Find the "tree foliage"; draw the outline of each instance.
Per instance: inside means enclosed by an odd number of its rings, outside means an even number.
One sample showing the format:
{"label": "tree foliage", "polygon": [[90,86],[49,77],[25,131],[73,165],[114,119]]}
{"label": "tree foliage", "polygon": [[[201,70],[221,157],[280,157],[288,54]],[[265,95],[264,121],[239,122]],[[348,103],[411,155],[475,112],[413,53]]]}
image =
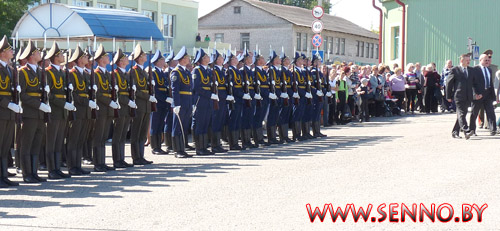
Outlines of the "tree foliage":
{"label": "tree foliage", "polygon": [[[307,9],[311,9],[315,6],[318,5],[318,1],[316,0],[260,0],[262,1],[280,4],[286,5],[295,6]],[[331,6],[331,4],[329,0],[324,0],[322,3],[325,13],[329,13]]]}
{"label": "tree foliage", "polygon": [[29,5],[34,4],[32,3],[37,2],[40,0],[0,0],[0,37],[3,37],[3,35],[11,36],[12,31],[16,25],[18,21],[23,15],[27,10]]}

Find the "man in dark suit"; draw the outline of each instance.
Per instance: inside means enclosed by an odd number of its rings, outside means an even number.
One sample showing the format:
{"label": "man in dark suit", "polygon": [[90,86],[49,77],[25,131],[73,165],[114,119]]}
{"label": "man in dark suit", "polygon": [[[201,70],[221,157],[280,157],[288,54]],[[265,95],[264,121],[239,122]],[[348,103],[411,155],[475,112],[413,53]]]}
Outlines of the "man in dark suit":
{"label": "man in dark suit", "polygon": [[470,54],[464,54],[460,56],[460,65],[452,68],[447,80],[446,85],[446,97],[447,101],[451,103],[455,99],[456,107],[457,119],[452,132],[452,138],[462,138],[459,136],[460,130],[463,130],[466,138],[469,139],[471,134],[466,119],[467,112],[473,98],[472,91],[473,79],[471,74],[471,70],[468,66],[470,63]]}
{"label": "man in dark suit", "polygon": [[480,109],[483,105],[485,111],[488,118],[488,126],[491,135],[496,135],[496,117],[494,112],[494,108],[492,104],[496,99],[495,92],[493,84],[494,82],[493,80],[494,76],[489,66],[491,63],[491,57],[487,54],[482,54],[480,57],[480,64],[474,67],[473,84],[473,93],[474,97],[472,103],[472,114],[470,118],[470,130],[475,133],[476,126],[475,122],[477,118]]}

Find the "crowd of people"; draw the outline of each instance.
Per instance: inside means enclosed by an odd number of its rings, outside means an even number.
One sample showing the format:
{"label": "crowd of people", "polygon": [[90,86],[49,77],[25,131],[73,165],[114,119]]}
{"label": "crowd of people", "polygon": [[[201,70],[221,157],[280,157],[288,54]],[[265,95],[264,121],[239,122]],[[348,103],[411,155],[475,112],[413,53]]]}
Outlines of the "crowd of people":
{"label": "crowd of people", "polygon": [[[55,41],[49,50],[40,51],[31,40],[24,49],[17,49],[17,41],[13,48],[5,36],[0,42],[0,122],[6,127],[1,133],[0,156],[1,166],[0,187],[17,186],[17,182],[10,181],[8,177],[16,174],[7,171],[14,163],[11,152],[15,153],[15,164],[25,183],[38,183],[47,181],[38,175],[38,169],[47,170],[49,179],[60,179],[78,175],[91,174],[81,164],[94,165],[93,171],[100,172],[151,164],[145,157],[145,144],[148,139],[152,154],[161,155],[173,153],[177,159],[193,157],[187,150],[194,150],[194,154],[202,156],[228,152],[225,146],[237,151],[325,137],[321,132],[321,126],[343,125],[352,122],[369,122],[372,117],[412,114],[418,111],[425,113],[437,113],[439,103],[443,110],[463,112],[463,102],[450,96],[457,91],[454,69],[450,60],[440,76],[432,63],[426,66],[408,63],[405,72],[395,64],[392,69],[387,65],[359,66],[351,63],[323,64],[320,55],[310,57],[298,52],[289,57],[283,51],[279,57],[272,49],[267,59],[258,51],[225,52],[198,50],[191,57],[184,46],[176,55],[173,51],[164,55],[158,50],[148,55],[139,43],[128,56],[120,48],[110,54],[101,45],[94,51],[77,46],[74,50],[61,50]],[[458,120],[452,135],[459,138],[456,127],[465,132],[468,139],[476,127],[468,127]],[[106,142],[111,137],[113,166],[106,165]],[[484,102],[490,129],[496,133],[491,108]],[[129,138],[132,163],[125,161],[125,142]],[[473,103],[473,116],[479,115],[480,105]],[[68,174],[61,172],[62,167],[67,167]],[[195,147],[189,145],[190,134]]]}

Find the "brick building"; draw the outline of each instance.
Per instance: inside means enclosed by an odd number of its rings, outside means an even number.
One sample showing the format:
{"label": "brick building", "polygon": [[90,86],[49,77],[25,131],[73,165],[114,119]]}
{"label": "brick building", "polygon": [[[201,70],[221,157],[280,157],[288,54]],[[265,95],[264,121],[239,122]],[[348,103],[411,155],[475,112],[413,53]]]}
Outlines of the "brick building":
{"label": "brick building", "polygon": [[[311,41],[313,34],[311,26],[314,19],[310,10],[297,7],[276,4],[254,0],[232,0],[199,19],[198,25],[201,36],[209,35],[212,41],[228,43],[234,48],[241,50],[245,45],[253,51],[257,44],[262,53],[267,56],[270,44],[279,54],[283,45],[287,55],[292,56],[294,48],[298,51],[304,53],[309,52],[313,49]],[[331,62],[354,62],[360,64],[374,64],[378,62],[378,35],[355,24],[343,18],[325,14],[321,20],[324,24],[324,29],[321,34],[324,40],[320,50],[324,50],[324,57]]]}

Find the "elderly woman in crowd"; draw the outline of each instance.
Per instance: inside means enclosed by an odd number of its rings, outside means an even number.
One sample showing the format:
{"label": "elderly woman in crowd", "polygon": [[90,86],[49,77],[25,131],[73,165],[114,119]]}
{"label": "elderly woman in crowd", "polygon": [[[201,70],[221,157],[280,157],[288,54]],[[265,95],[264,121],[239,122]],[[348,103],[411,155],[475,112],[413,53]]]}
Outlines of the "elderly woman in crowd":
{"label": "elderly woman in crowd", "polygon": [[414,71],[415,67],[413,63],[408,63],[406,69],[407,71],[404,76],[406,83],[406,94],[407,100],[406,111],[409,113],[411,109],[411,112],[413,115],[416,107],[415,102],[417,95],[417,85],[419,82]]}
{"label": "elderly woman in crowd", "polygon": [[[378,66],[374,65],[371,70],[372,72],[370,76],[369,77],[369,85],[373,90],[374,88],[374,94],[383,93],[384,89],[385,79],[380,73],[384,73],[386,68],[382,65],[380,65],[380,69]],[[375,116],[381,116],[383,113],[383,101],[375,101],[375,102],[371,107],[370,112]]]}
{"label": "elderly woman in crowd", "polygon": [[428,113],[433,112],[437,112],[437,103],[436,92],[441,90],[440,89],[440,76],[435,70],[432,63],[426,66],[426,73],[424,73],[425,79],[424,87],[425,89],[424,96],[425,108],[425,112]]}
{"label": "elderly woman in crowd", "polygon": [[392,95],[394,97],[398,100],[397,101],[396,103],[399,108],[399,109],[403,109],[403,104],[405,97],[405,87],[406,83],[405,79],[402,74],[402,69],[398,67],[394,70],[395,73],[389,79],[389,83]]}
{"label": "elderly woman in crowd", "polygon": [[350,86],[349,90],[348,103],[352,116],[355,117],[359,111],[358,106],[356,103],[357,99],[356,98],[358,97],[356,89],[359,87],[360,83],[358,75],[358,66],[356,65],[352,65],[351,68],[351,74],[349,78],[348,86]]}

